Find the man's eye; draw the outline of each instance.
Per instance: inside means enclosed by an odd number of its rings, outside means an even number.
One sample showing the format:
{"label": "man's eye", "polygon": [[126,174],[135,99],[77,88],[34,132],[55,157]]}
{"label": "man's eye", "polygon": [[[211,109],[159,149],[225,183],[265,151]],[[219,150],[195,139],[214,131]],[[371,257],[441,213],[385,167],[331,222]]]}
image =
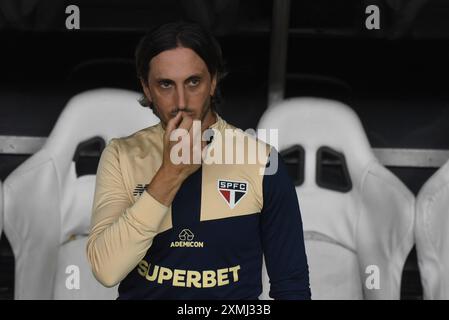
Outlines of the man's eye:
{"label": "man's eye", "polygon": [[188,86],[196,86],[200,83],[200,79],[196,78],[192,79],[190,79],[188,84],[190,85]]}
{"label": "man's eye", "polygon": [[171,87],[171,83],[167,81],[163,81],[159,82],[160,87],[164,89],[167,89]]}

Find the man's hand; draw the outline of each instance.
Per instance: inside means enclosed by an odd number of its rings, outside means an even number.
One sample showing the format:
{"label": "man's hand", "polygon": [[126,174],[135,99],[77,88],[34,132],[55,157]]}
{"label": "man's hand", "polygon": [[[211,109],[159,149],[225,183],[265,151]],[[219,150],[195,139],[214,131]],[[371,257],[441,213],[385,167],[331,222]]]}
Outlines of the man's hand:
{"label": "man's hand", "polygon": [[[194,154],[201,156],[201,152],[206,143],[201,140],[201,130],[193,130],[193,119],[182,112],[178,112],[178,114],[168,122],[164,137],[164,146],[162,167],[172,173],[184,179],[186,178],[201,167],[201,163],[193,164]],[[189,150],[189,154],[184,156],[188,156],[188,163],[174,164],[171,160],[172,148],[178,144],[180,150]],[[179,137],[177,141],[171,141],[170,136],[176,128],[185,132],[188,137]],[[201,150],[195,145],[194,141],[201,141],[201,144]]]}
{"label": "man's hand", "polygon": [[[193,154],[198,152],[201,157],[201,152],[206,145],[201,139],[202,130],[197,130],[200,132],[193,132],[193,119],[182,112],[178,112],[176,116],[168,121],[163,139],[163,157],[162,164],[151,182],[147,188],[147,192],[151,195],[158,201],[166,206],[170,206],[183,181],[189,176],[201,167],[201,163],[193,164]],[[173,147],[178,143],[181,144],[189,143],[190,159],[189,163],[174,164],[171,159],[170,155]],[[170,136],[175,129],[184,129],[189,136],[188,139],[181,137],[176,141],[170,141]],[[198,137],[201,141],[201,150],[196,150],[199,148],[193,143]],[[182,150],[186,150],[186,148],[179,148]],[[195,136],[193,135],[199,135],[199,137]]]}

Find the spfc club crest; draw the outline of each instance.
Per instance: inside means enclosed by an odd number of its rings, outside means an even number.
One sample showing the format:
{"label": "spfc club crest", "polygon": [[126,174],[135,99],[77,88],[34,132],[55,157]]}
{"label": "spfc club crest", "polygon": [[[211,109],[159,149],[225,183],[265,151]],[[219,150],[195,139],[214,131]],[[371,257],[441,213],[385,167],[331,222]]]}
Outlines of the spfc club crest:
{"label": "spfc club crest", "polygon": [[246,182],[236,181],[222,180],[218,180],[218,190],[221,195],[226,202],[232,210],[236,206],[241,199],[246,195],[247,191],[248,183]]}

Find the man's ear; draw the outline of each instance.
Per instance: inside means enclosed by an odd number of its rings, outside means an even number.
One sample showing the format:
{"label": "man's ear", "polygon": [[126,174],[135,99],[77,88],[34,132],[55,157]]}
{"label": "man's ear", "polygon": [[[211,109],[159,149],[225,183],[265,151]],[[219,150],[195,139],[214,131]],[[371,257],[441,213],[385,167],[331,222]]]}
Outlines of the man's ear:
{"label": "man's ear", "polygon": [[217,75],[215,74],[212,79],[211,84],[211,88],[210,95],[213,96],[214,96],[217,84]]}
{"label": "man's ear", "polygon": [[141,78],[140,77],[140,82],[145,95],[149,103],[153,102],[152,101],[151,94],[147,83]]}

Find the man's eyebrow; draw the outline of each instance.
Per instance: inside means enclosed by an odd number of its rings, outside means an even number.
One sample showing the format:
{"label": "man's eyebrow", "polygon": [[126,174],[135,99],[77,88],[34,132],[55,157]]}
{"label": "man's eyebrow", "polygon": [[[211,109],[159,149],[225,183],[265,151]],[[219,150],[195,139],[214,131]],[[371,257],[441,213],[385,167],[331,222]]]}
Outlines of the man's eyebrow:
{"label": "man's eyebrow", "polygon": [[156,80],[155,78],[156,82],[160,83],[161,82],[166,82],[173,83],[174,81],[170,79],[166,78],[156,78]]}
{"label": "man's eyebrow", "polygon": [[[155,79],[157,83],[161,82],[165,82],[174,83],[174,80],[166,78],[164,78],[156,77]],[[197,73],[199,74],[194,74],[188,77],[185,81],[188,81],[193,79],[202,78],[203,76],[204,75]]]}
{"label": "man's eyebrow", "polygon": [[[175,82],[174,80],[167,78],[160,77],[156,77],[155,80],[155,82],[159,84],[163,83],[174,84]],[[194,73],[196,74],[190,75],[186,80],[185,78],[184,83],[186,83],[192,80],[197,79],[201,79],[203,78],[203,74],[199,73]]]}
{"label": "man's eyebrow", "polygon": [[188,77],[187,79],[196,78],[200,78],[204,75],[197,73],[199,74],[194,74]]}

